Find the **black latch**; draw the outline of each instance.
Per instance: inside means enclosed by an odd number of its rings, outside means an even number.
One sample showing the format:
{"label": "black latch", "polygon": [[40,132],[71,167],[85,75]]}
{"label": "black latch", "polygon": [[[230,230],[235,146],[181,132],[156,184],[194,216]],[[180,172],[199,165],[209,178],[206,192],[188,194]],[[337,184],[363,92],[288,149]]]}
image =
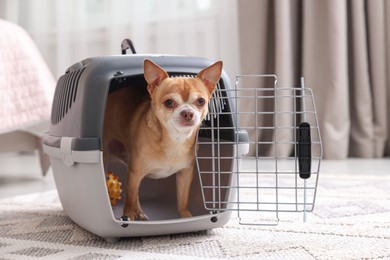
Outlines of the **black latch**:
{"label": "black latch", "polygon": [[306,179],[310,178],[311,172],[311,141],[310,128],[310,124],[306,122],[302,122],[299,126],[298,133],[298,156],[299,170],[299,174],[302,179]]}

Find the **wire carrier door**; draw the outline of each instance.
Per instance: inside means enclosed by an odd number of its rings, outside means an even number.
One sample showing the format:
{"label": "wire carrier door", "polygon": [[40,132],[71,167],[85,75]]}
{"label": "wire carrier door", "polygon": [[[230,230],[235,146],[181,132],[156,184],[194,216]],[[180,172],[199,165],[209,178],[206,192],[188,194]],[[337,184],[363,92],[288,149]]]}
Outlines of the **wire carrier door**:
{"label": "wire carrier door", "polygon": [[[197,154],[198,171],[205,208],[213,213],[229,210],[238,211],[238,216],[241,224],[277,224],[283,212],[301,212],[305,221],[307,212],[311,212],[314,208],[322,151],[322,147],[315,104],[312,90],[304,87],[303,78],[300,87],[294,88],[278,88],[276,75],[256,75],[254,76],[238,76],[234,90],[217,88],[210,105],[208,122],[201,128],[198,139],[199,151],[207,150],[207,153]],[[233,124],[225,125],[226,117],[231,117]],[[234,132],[234,138],[229,138],[228,132]],[[230,104],[230,111],[225,110],[226,104]]]}

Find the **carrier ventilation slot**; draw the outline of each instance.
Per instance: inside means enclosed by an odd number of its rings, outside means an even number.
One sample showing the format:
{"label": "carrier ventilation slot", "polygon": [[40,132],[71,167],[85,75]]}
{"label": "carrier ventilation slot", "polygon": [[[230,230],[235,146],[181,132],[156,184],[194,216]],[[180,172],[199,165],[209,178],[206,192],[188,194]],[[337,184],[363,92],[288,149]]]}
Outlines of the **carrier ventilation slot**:
{"label": "carrier ventilation slot", "polygon": [[[223,80],[220,80],[217,84],[215,90],[209,103],[209,112],[206,116],[205,121],[211,121],[211,117],[215,117],[213,118],[216,119],[218,114],[219,114],[225,110],[226,102],[226,97],[223,97],[222,91],[224,91],[221,86],[221,81]],[[175,74],[170,76],[171,78],[178,77],[185,77],[196,78],[196,74]]]}
{"label": "carrier ventilation slot", "polygon": [[74,102],[76,101],[77,89],[80,77],[84,69],[76,71],[67,73],[62,77],[59,80],[54,97],[52,110],[51,117],[52,124],[58,124],[64,117],[71,107]]}

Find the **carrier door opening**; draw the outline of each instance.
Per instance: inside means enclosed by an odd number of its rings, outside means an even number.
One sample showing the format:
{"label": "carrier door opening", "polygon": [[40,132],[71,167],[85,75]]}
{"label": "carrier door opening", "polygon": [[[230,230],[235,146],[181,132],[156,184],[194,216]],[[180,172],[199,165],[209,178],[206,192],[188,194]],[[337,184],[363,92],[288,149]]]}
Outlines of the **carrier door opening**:
{"label": "carrier door opening", "polygon": [[[146,177],[142,180],[139,191],[139,198],[141,206],[144,212],[150,220],[164,220],[181,218],[177,212],[176,179],[176,173],[168,178],[158,179],[151,179]],[[126,194],[126,184],[128,172],[127,167],[127,163],[132,154],[126,154],[126,147],[116,140],[112,140],[108,145],[109,154],[102,154],[106,158],[104,164],[105,173],[112,172],[122,184],[121,189],[122,189],[121,198],[116,205],[112,207],[115,218],[119,219],[123,214],[123,210]],[[149,94],[146,89],[146,83],[142,75],[123,77],[120,81],[116,79],[112,81],[108,95],[118,95],[118,93],[124,93],[135,108],[142,100],[149,98]],[[210,213],[204,207],[203,199],[197,171],[195,166],[195,170],[189,198],[189,209],[193,216],[207,215]],[[105,117],[105,130],[109,123],[117,119]],[[111,133],[105,133],[103,138],[108,138]],[[110,109],[109,104],[112,100],[107,102],[106,109]]]}

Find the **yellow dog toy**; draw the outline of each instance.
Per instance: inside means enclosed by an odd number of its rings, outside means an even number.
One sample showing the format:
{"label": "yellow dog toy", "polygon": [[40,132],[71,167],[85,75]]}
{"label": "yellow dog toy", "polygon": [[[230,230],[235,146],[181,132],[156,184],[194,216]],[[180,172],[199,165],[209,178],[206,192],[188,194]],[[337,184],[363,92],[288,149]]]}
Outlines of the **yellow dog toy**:
{"label": "yellow dog toy", "polygon": [[120,182],[119,181],[118,176],[114,176],[112,172],[108,172],[108,173],[106,176],[106,183],[110,200],[112,206],[115,206],[117,202],[117,201],[121,200],[121,195],[122,191],[121,187],[122,183]]}

